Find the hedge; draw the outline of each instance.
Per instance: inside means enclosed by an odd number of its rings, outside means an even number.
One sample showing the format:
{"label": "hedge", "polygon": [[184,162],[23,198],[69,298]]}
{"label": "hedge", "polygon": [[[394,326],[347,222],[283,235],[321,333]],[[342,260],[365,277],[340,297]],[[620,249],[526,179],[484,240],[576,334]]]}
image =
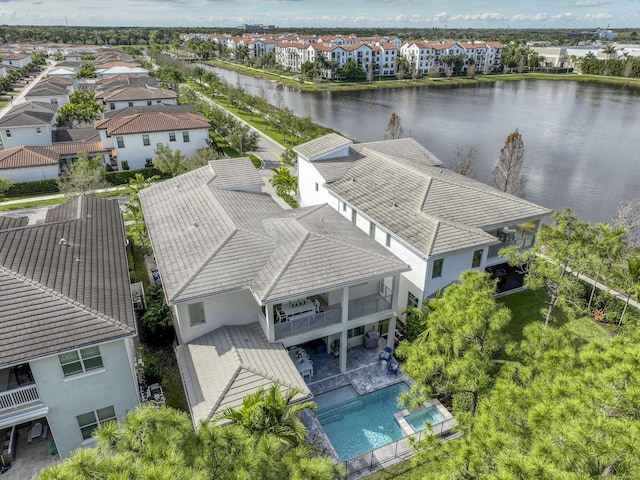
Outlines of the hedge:
{"label": "hedge", "polygon": [[46,179],[40,180],[14,183],[5,194],[6,197],[23,196],[38,194],[47,194],[58,193],[59,191],[56,179]]}
{"label": "hedge", "polygon": [[[59,193],[59,189],[57,183],[57,179],[45,179],[41,180],[14,183],[5,194],[5,197],[28,196],[42,194],[52,194]],[[163,177],[167,177],[155,168],[142,168],[144,169],[110,172],[106,172],[105,178],[108,183],[112,185],[121,185],[128,184],[129,180],[135,177],[136,173],[140,173],[147,178],[156,175]]]}
{"label": "hedge", "polygon": [[146,179],[157,174],[160,178],[167,176],[161,172],[157,168],[150,167],[136,170],[128,170],[120,171],[106,172],[106,181],[113,185],[121,185],[128,184],[130,179],[134,178],[138,173],[142,174]]}

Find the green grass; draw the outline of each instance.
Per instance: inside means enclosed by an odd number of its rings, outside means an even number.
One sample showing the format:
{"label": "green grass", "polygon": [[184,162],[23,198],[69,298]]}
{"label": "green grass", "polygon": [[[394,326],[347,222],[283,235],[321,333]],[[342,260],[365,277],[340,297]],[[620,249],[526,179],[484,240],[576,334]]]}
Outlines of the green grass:
{"label": "green grass", "polygon": [[43,200],[36,200],[29,202],[20,203],[7,205],[0,205],[0,211],[10,211],[14,210],[35,208],[56,205],[66,202],[69,199],[65,197],[58,198]]}
{"label": "green grass", "polygon": [[132,280],[134,283],[139,281],[143,283],[145,291],[150,284],[149,274],[145,262],[145,257],[143,248],[134,241],[132,237],[129,237],[129,244],[128,248],[130,248],[131,254],[133,261],[133,266],[130,266]]}

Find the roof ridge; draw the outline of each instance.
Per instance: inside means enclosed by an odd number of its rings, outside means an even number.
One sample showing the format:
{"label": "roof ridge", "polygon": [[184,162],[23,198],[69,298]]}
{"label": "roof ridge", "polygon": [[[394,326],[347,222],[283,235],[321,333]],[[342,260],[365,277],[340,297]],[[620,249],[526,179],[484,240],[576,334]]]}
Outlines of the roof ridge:
{"label": "roof ridge", "polygon": [[234,229],[220,244],[201,264],[183,283],[181,287],[177,289],[169,300],[170,301],[174,301],[190,284],[195,278],[209,263],[222,249],[225,245],[226,246],[239,230],[234,221]]}
{"label": "roof ridge", "polygon": [[[304,244],[310,236],[310,233],[305,228],[306,232],[303,237],[299,240],[298,244],[294,250],[290,254],[287,260],[284,264],[280,269],[277,274],[273,276],[270,285],[264,290],[261,301],[268,297],[280,278],[281,278],[284,272],[290,265],[293,260]],[[272,253],[276,251],[274,250]]]}
{"label": "roof ridge", "polygon": [[113,318],[103,313],[89,307],[67,296],[32,279],[18,273],[0,264],[0,273],[3,273],[23,283],[42,291],[42,292],[62,301],[77,309],[88,313],[111,324],[116,327],[121,329],[128,333],[131,333],[130,327],[119,320]]}

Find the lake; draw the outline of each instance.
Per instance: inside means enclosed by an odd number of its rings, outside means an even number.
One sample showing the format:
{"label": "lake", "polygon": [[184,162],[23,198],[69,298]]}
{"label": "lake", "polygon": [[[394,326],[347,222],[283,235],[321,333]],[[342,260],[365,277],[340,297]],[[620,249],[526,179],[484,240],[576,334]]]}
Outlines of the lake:
{"label": "lake", "polygon": [[[395,88],[364,91],[332,92],[303,92],[285,87],[282,92],[285,103],[299,116],[309,115],[313,121],[336,130],[357,141],[382,140],[389,117],[394,111],[401,119],[405,136],[413,137],[447,164],[451,163],[456,148],[475,146],[479,151],[476,167],[477,179],[488,183],[506,136],[517,128],[522,136],[526,150],[524,166],[526,179],[525,198],[552,209],[568,207],[583,218],[592,221],[609,221],[615,214],[620,200],[640,195],[640,90],[627,87],[565,81],[501,81],[493,83],[456,86]],[[276,82],[258,79],[222,69],[213,69],[227,82],[242,85],[248,93],[259,95],[262,88],[267,92],[270,103],[275,103]]]}

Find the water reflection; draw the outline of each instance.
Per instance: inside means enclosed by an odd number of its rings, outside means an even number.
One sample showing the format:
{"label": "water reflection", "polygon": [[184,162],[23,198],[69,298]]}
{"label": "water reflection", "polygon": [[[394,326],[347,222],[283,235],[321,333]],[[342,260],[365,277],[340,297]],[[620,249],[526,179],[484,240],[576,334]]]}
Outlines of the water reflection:
{"label": "water reflection", "polygon": [[[406,135],[412,136],[446,163],[451,161],[455,147],[476,146],[480,152],[476,168],[480,180],[488,181],[506,136],[518,127],[526,146],[527,198],[550,208],[570,207],[581,216],[592,221],[608,221],[615,213],[618,202],[624,198],[640,195],[640,159],[637,152],[640,148],[640,91],[628,87],[558,81],[517,81],[453,86],[446,88],[400,88],[365,91],[301,92],[288,87],[282,90],[284,101],[298,115],[310,115],[313,121],[332,128],[357,141],[381,140],[390,114],[395,111],[401,118]],[[214,69],[224,80],[234,84],[240,83],[249,93],[260,95],[262,90],[266,91],[270,102],[274,103],[276,82],[257,79],[224,70]]]}

